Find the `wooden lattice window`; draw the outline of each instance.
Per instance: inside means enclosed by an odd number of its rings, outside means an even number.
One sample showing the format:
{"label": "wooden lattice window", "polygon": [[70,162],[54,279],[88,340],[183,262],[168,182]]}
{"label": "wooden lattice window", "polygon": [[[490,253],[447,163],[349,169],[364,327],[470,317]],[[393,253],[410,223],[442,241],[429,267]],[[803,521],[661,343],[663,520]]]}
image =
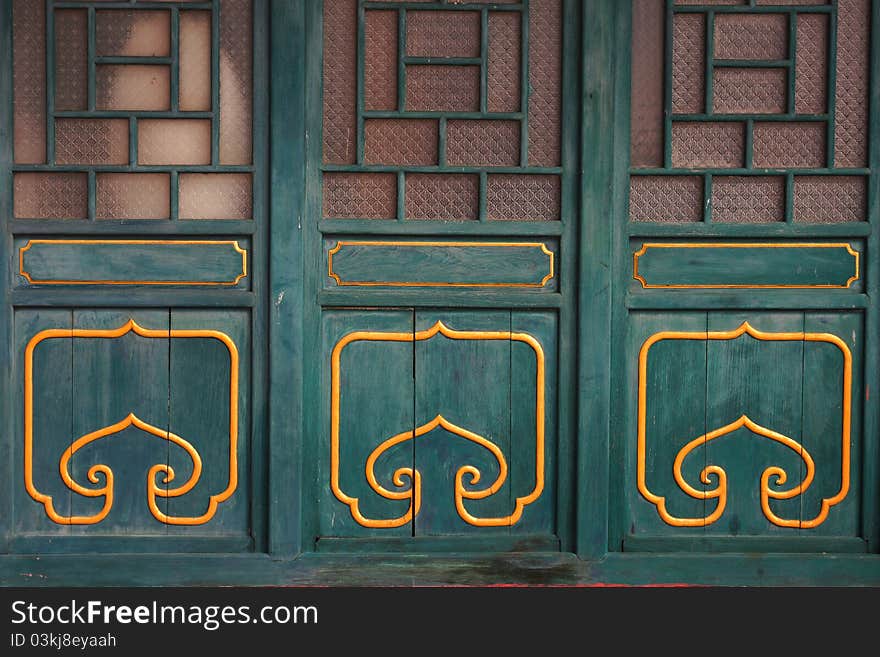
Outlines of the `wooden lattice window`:
{"label": "wooden lattice window", "polygon": [[632,114],[630,220],[641,222],[767,223],[774,222],[816,223],[865,222],[867,200],[869,0],[738,1],[635,0],[633,16]]}

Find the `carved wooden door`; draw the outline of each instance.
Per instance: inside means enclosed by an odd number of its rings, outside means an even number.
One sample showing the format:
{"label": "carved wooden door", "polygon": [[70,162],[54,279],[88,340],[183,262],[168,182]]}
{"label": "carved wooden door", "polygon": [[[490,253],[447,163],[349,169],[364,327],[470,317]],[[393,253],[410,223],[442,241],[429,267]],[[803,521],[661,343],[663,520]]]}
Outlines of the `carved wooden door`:
{"label": "carved wooden door", "polygon": [[3,23],[12,28],[12,95],[14,102],[12,139],[3,138],[4,162],[11,162],[10,193],[0,196],[4,225],[4,253],[11,254],[2,337],[13,384],[4,406],[16,439],[3,442],[4,526],[11,552],[250,552],[264,545],[263,439],[254,430],[253,395],[260,391],[265,349],[262,291],[265,272],[265,142],[263,114],[265,5],[247,0],[221,0],[154,4],[15,1],[3,4]]}

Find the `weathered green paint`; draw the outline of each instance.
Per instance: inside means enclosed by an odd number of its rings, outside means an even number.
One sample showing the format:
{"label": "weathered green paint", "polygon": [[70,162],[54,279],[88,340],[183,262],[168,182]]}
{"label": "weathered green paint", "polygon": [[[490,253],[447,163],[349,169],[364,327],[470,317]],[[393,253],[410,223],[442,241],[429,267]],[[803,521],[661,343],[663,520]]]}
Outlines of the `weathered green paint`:
{"label": "weathered green paint", "polygon": [[551,251],[554,243],[530,242],[503,242],[494,246],[487,242],[445,242],[441,241],[408,243],[404,241],[358,240],[327,240],[326,246],[328,257],[332,254],[332,269],[328,268],[326,285],[364,287],[373,286],[450,288],[460,286],[471,287],[534,288],[552,292],[558,288],[554,267],[558,254]]}
{"label": "weathered green paint", "polygon": [[[534,439],[534,427],[521,436],[512,432],[514,410],[511,403],[514,374],[511,365],[511,340],[455,340],[439,335],[415,343],[415,427],[423,426],[439,415],[455,425],[480,436],[499,447],[509,467],[520,458],[526,457]],[[413,441],[415,468],[421,472],[423,488],[422,511],[416,516],[414,535],[479,534],[507,534],[509,527],[476,527],[467,525],[456,511],[453,493],[456,475],[460,467],[471,465],[481,472],[479,483],[471,485],[471,476],[465,476],[463,482],[466,490],[482,490],[497,479],[499,465],[487,449],[439,427]],[[439,321],[455,331],[510,332],[510,312],[496,310],[492,311],[417,311],[415,328],[417,332],[428,330]],[[463,500],[463,506],[476,517],[504,517],[512,512],[514,495],[529,492],[514,491],[515,483],[510,475],[497,492],[483,500]]]}
{"label": "weathered green paint", "polygon": [[59,284],[145,284],[204,285],[246,288],[246,256],[237,249],[247,251],[247,243],[238,244],[233,240],[206,240],[202,241],[184,240],[177,244],[165,240],[149,243],[145,240],[136,240],[130,243],[120,240],[15,240],[20,272],[20,285]]}
{"label": "weathered green paint", "polygon": [[766,246],[733,246],[727,245],[711,246],[703,242],[693,246],[680,243],[663,243],[634,241],[632,247],[637,259],[637,273],[641,280],[634,287],[738,287],[829,287],[858,289],[858,256],[849,252],[847,246],[854,251],[853,245],[838,244],[834,246],[788,246],[784,243],[770,243]]}

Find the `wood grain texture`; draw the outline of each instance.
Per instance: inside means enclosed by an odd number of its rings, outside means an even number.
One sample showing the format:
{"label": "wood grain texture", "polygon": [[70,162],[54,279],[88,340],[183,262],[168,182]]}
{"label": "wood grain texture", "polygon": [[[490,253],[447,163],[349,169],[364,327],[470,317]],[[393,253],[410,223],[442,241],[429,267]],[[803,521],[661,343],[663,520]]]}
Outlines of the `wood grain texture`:
{"label": "wood grain texture", "polygon": [[[801,514],[804,519],[813,518],[819,513],[822,499],[834,497],[842,485],[841,472],[841,440],[843,413],[844,364],[842,351],[833,344],[818,342],[804,342],[804,372],[802,432],[802,444],[816,462],[816,477],[812,486],[803,494]],[[849,492],[842,502],[831,509],[826,521],[816,528],[801,531],[800,535],[862,536],[859,520],[862,500],[861,487],[861,457],[864,438],[862,431],[862,395],[856,394],[852,397],[850,444],[851,454],[855,455],[849,467]],[[863,317],[857,313],[806,313],[804,322],[805,332],[833,334],[842,339],[854,356],[853,369],[853,385],[858,387],[863,378]]]}
{"label": "wood grain texture", "polygon": [[[382,497],[367,484],[366,467],[368,457],[384,441],[402,432],[412,431],[414,426],[413,341],[382,341],[365,339],[345,345],[339,353],[339,488],[346,496],[357,498],[359,512],[371,520],[386,520],[405,516],[410,500],[390,500]],[[355,332],[400,333],[411,336],[413,331],[413,312],[409,310],[369,311],[326,311],[323,318],[324,346],[321,355],[322,385],[322,427],[331,427],[331,356],[336,345],[347,335]],[[335,496],[331,488],[331,439],[329,430],[313,433],[319,468],[309,469],[319,491],[318,504],[320,523],[317,536],[412,536],[412,522],[405,522],[398,527],[376,528],[366,527],[356,521],[349,506]],[[391,491],[409,490],[413,482],[404,478],[405,487],[394,486],[393,475],[398,468],[414,468],[414,442],[408,441],[393,447],[377,459],[375,471],[377,483]]]}
{"label": "wood grain texture", "polygon": [[[647,488],[653,493],[665,497],[667,512],[678,518],[704,518],[707,512],[706,501],[688,496],[679,488],[673,476],[673,465],[676,455],[687,443],[706,432],[707,344],[701,340],[666,340],[653,344],[648,351],[645,385],[645,463]],[[630,515],[628,519],[628,534],[683,535],[703,534],[703,527],[672,527],[664,522],[655,506],[641,495],[636,484],[637,459],[635,435],[628,435],[628,456],[626,469],[627,493],[630,499]],[[705,332],[707,319],[705,312],[640,314],[633,316],[627,352],[635,357],[630,360],[635,363],[642,345],[654,334],[665,331]],[[699,490],[705,489],[700,483],[699,473],[706,464],[706,448],[696,449],[684,464],[683,474],[686,481]],[[631,410],[634,418],[637,410],[633,405]],[[633,371],[633,381],[639,375]]]}
{"label": "wood grain texture", "polygon": [[[199,517],[207,512],[210,496],[221,494],[227,487],[230,475],[230,415],[231,355],[226,345],[214,338],[193,338],[171,337],[169,347],[169,430],[188,440],[198,450],[202,464],[202,476],[194,488],[184,496],[167,498],[168,515],[175,517]],[[250,534],[249,520],[251,496],[263,497],[263,492],[252,488],[251,472],[253,463],[250,442],[251,343],[249,330],[250,314],[246,311],[215,311],[172,309],[170,323],[171,330],[209,330],[222,332],[234,343],[238,356],[238,422],[236,435],[237,487],[231,497],[219,504],[217,512],[207,523],[196,526],[167,525],[167,533],[172,536],[209,536],[239,537],[242,544],[247,544]],[[169,452],[169,463],[176,473],[170,485],[179,487],[192,473],[192,461],[185,452],[171,448]],[[262,455],[254,453],[253,458],[261,459]]]}
{"label": "wood grain texture", "polygon": [[167,240],[42,240],[18,240],[19,275],[28,285],[170,285],[235,287],[247,276],[247,252],[234,240],[171,241]]}
{"label": "wood grain texture", "polygon": [[[507,478],[496,493],[480,500],[463,500],[464,505],[471,515],[482,518],[503,518],[514,511],[509,467],[518,454],[512,454],[511,419],[511,343],[509,339],[449,339],[441,334],[415,344],[415,426],[421,426],[439,415],[455,425],[480,436],[498,447],[506,460]],[[470,475],[463,478],[466,490],[484,490],[499,476],[500,464],[485,447],[439,428],[415,441],[415,466],[421,472],[423,485],[423,506],[415,521],[415,535],[508,533],[509,527],[480,527],[467,524],[456,509],[453,495],[457,472],[464,466],[476,467],[481,473],[479,482],[472,486]],[[416,332],[428,329],[440,321],[455,331],[510,332],[510,313],[503,311],[423,311],[416,314]]]}
{"label": "wood grain texture", "polygon": [[[746,415],[755,423],[799,442],[802,411],[803,359],[803,341],[763,341],[744,335],[732,340],[710,340],[707,349],[708,370],[707,381],[706,424],[708,432],[720,428]],[[744,535],[797,534],[790,529],[778,527],[770,522],[761,511],[760,490],[760,475],[769,466],[780,466],[788,475],[785,490],[803,478],[804,467],[798,453],[743,428],[706,444],[706,464],[722,466],[727,474],[727,506],[719,521],[706,527],[707,534]],[[746,321],[765,332],[803,332],[803,313],[709,313],[708,326],[709,331],[725,331],[734,329]],[[776,514],[786,518],[800,519],[800,504],[798,500],[775,500],[770,503]]]}
{"label": "wood grain texture", "polygon": [[[169,428],[168,391],[169,339],[144,337],[131,332],[116,338],[73,338],[73,440],[121,421],[131,413],[163,432]],[[168,463],[170,450],[180,448],[133,426],[91,443],[74,454],[71,460],[71,474],[75,481],[90,488],[87,471],[96,464],[106,464],[112,469],[114,478],[113,505],[109,515],[98,524],[71,526],[71,534],[89,535],[165,534],[165,526],[151,514],[147,504],[146,492],[148,472],[153,465]],[[72,326],[76,329],[117,329],[132,319],[145,328],[168,333],[170,313],[166,310],[108,310],[74,310]],[[100,511],[103,499],[73,495],[71,503],[72,514],[90,516]],[[158,499],[160,508],[167,513],[166,500]]]}
{"label": "wood grain texture", "polygon": [[695,243],[646,243],[636,242],[634,246],[633,276],[643,288],[849,288],[859,280],[859,254],[847,243],[754,243],[725,244]]}
{"label": "wood grain texture", "polygon": [[[71,338],[59,338],[41,343],[35,350],[33,356],[34,423],[33,428],[33,484],[39,492],[51,496],[54,509],[58,514],[71,515],[71,492],[61,479],[58,467],[59,459],[76,437],[73,433],[73,347]],[[14,432],[10,436],[15,456],[13,476],[8,483],[14,502],[14,535],[64,536],[70,534],[70,527],[52,522],[43,505],[31,498],[26,491],[24,483],[24,369],[25,349],[28,342],[41,331],[55,328],[70,329],[72,321],[71,312],[65,309],[22,309],[14,313],[16,342],[11,349],[15,354],[13,377],[16,393],[14,399]]]}
{"label": "wood grain texture", "polygon": [[442,242],[338,240],[327,242],[329,285],[368,287],[376,286],[415,287],[534,288],[550,291],[557,289],[554,267],[555,253],[543,242]]}

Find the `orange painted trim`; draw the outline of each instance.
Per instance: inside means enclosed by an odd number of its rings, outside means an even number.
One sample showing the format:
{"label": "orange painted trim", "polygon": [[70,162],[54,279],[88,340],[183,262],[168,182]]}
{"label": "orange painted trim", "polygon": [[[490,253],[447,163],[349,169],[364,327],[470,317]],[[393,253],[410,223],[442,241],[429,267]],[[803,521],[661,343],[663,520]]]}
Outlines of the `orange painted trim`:
{"label": "orange painted trim", "polygon": [[[702,470],[700,476],[702,483],[711,484],[710,474],[718,478],[718,485],[711,490],[699,491],[688,484],[681,473],[681,467],[685,457],[696,447],[728,434],[744,426],[754,433],[785,445],[798,453],[806,465],[805,478],[795,487],[786,491],[771,490],[770,477],[776,477],[776,485],[783,485],[787,479],[785,471],[777,466],[768,467],[761,475],[761,503],[763,513],[772,524],[783,527],[812,528],[819,526],[826,520],[831,507],[841,502],[848,494],[850,483],[850,447],[852,392],[852,354],[845,342],[834,334],[795,332],[780,333],[762,332],[745,322],[736,329],[729,331],[705,331],[689,332],[663,331],[650,336],[642,345],[639,354],[637,464],[637,487],[642,496],[657,507],[658,513],[668,525],[683,527],[707,526],[718,520],[723,513],[726,503],[727,481],[726,473],[720,466],[710,465]],[[788,499],[802,494],[812,483],[816,467],[811,456],[799,443],[788,437],[759,425],[744,415],[732,423],[703,435],[689,442],[677,453],[673,468],[673,475],[678,485],[686,494],[697,499],[717,499],[718,503],[715,510],[704,517],[684,518],[673,516],[666,509],[665,498],[652,492],[647,483],[646,461],[647,455],[646,417],[647,411],[647,375],[648,355],[652,346],[664,340],[732,340],[746,334],[761,341],[793,341],[822,342],[834,345],[841,351],[844,361],[844,372],[842,398],[843,414],[841,444],[841,486],[834,496],[822,500],[820,511],[814,518],[807,520],[793,520],[781,518],[774,513],[770,504],[770,499]]]}
{"label": "orange painted trim", "polygon": [[[644,289],[849,289],[852,284],[860,278],[860,254],[848,243],[770,243],[766,242],[756,243],[678,243],[663,242],[659,243],[643,243],[640,249],[633,253],[633,278],[638,281]],[[849,254],[854,257],[854,273],[843,285],[823,284],[787,284],[783,285],[769,284],[650,284],[639,272],[639,258],[647,253],[649,248],[690,248],[699,249],[722,248],[845,248]]]}
{"label": "orange painted trim", "polygon": [[[247,274],[247,251],[241,248],[238,241],[232,240],[85,240],[63,239],[34,239],[28,241],[25,245],[19,248],[19,273],[29,284],[38,285],[170,285],[193,286],[236,286]],[[25,254],[36,244],[60,245],[65,244],[100,245],[112,244],[117,245],[229,245],[241,256],[241,270],[232,281],[173,281],[129,280],[50,280],[34,279],[25,269]]]}
{"label": "orange painted trim", "polygon": [[[401,489],[406,486],[403,476],[411,481],[408,489],[400,491],[390,491],[381,486],[375,478],[374,465],[378,457],[396,444],[425,435],[439,426],[450,432],[463,437],[488,449],[499,463],[499,475],[488,488],[475,491],[466,489],[463,482],[465,475],[470,475],[470,485],[477,485],[482,474],[476,467],[468,465],[463,466],[456,472],[455,491],[456,508],[464,521],[475,526],[510,526],[519,521],[525,507],[539,498],[543,491],[545,471],[544,443],[545,439],[545,359],[543,349],[538,341],[530,334],[505,331],[458,331],[447,327],[440,320],[430,328],[416,332],[385,332],[363,331],[350,333],[342,337],[334,347],[331,358],[331,490],[338,500],[349,506],[353,519],[362,526],[373,528],[399,527],[411,522],[418,513],[421,505],[421,475],[417,469],[400,468],[393,473],[393,484]],[[359,499],[346,494],[339,484],[340,454],[340,364],[342,351],[350,344],[360,341],[395,342],[415,342],[428,340],[439,334],[454,340],[501,340],[521,342],[528,345],[536,355],[536,424],[535,447],[535,485],[529,494],[516,499],[513,513],[504,517],[483,518],[471,515],[464,505],[464,499],[482,499],[497,493],[507,477],[507,465],[503,453],[495,444],[481,436],[456,425],[439,415],[430,422],[412,430],[400,433],[382,442],[368,457],[365,469],[367,480],[373,490],[382,497],[395,500],[410,499],[409,509],[399,517],[387,519],[373,519],[365,517],[359,510]]]}
{"label": "orange painted trim", "polygon": [[[338,286],[385,287],[481,287],[542,288],[555,277],[555,253],[547,247],[545,243],[527,242],[426,241],[355,241],[339,240],[328,252],[328,276],[336,281]],[[472,282],[422,282],[400,281],[344,281],[333,269],[333,257],[345,246],[385,246],[408,247],[489,247],[526,248],[538,248],[549,257],[549,271],[539,283],[502,283]]]}
{"label": "orange painted trim", "polygon": [[[92,483],[99,483],[99,473],[106,480],[100,489],[88,489],[75,482],[68,472],[68,462],[74,453],[91,442],[110,436],[132,425],[146,432],[179,445],[189,454],[194,466],[192,475],[182,486],[166,490],[156,485],[156,477],[160,472],[165,474],[163,483],[167,484],[174,479],[174,472],[169,464],[158,464],[150,467],[147,483],[148,504],[152,514],[161,522],[174,525],[199,525],[208,522],[215,514],[219,504],[227,500],[235,492],[238,482],[238,463],[237,459],[239,362],[238,350],[231,338],[222,332],[204,329],[174,329],[158,330],[142,328],[133,319],[116,329],[49,329],[41,331],[31,338],[25,349],[24,374],[24,475],[26,491],[35,501],[42,503],[49,518],[59,524],[91,525],[101,522],[111,511],[113,502],[113,471],[108,465],[98,464],[91,467],[87,476]],[[206,338],[219,340],[227,348],[230,358],[229,468],[227,486],[222,492],[210,497],[207,511],[200,516],[171,516],[162,512],[156,503],[156,497],[178,497],[190,491],[197,483],[202,471],[201,458],[191,443],[173,433],[155,427],[130,414],[120,422],[87,434],[77,439],[62,455],[59,464],[62,479],[71,490],[84,496],[105,498],[103,509],[96,516],[63,516],[55,510],[51,496],[41,493],[34,484],[33,461],[33,355],[36,348],[43,341],[61,338],[118,338],[131,332],[147,338]]]}

